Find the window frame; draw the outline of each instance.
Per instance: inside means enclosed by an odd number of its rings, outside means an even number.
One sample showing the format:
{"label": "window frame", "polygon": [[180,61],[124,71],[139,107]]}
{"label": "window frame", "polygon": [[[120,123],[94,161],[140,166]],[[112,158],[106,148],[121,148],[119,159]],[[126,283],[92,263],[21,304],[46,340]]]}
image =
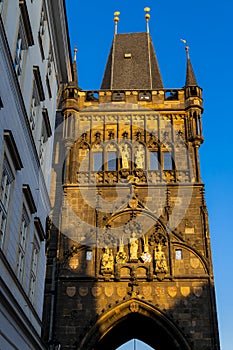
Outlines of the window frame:
{"label": "window frame", "polygon": [[[159,151],[157,150],[150,150],[149,153],[149,170],[152,171],[156,171],[160,170],[159,154]],[[154,166],[152,169],[152,163],[154,163],[154,160],[157,165],[158,166],[154,168]],[[154,154],[158,155],[157,156],[157,157],[153,159],[153,162],[152,159],[152,154],[154,158]]]}
{"label": "window frame", "polygon": [[[4,130],[4,145],[3,149],[4,149],[2,165],[1,171],[0,196],[0,206],[1,210],[0,225],[1,232],[0,235],[0,247],[2,250],[4,246],[8,223],[8,215],[10,214],[12,197],[13,197],[14,185],[15,175],[16,177],[16,171],[19,171],[23,168],[23,164],[21,160],[13,134],[11,130]],[[7,202],[4,203],[2,196],[2,181],[4,172],[6,172],[6,176],[8,176],[9,180],[9,185],[8,189]],[[4,195],[5,197],[6,191],[4,190],[5,194]]]}
{"label": "window frame", "polygon": [[[170,171],[174,170],[173,159],[173,154],[171,150],[167,151],[163,151],[163,170],[166,171]],[[169,159],[166,159],[165,155],[166,156],[169,155]]]}
{"label": "window frame", "polygon": [[[99,151],[100,150],[96,150],[92,152],[92,159],[93,157],[92,163],[93,167],[92,167],[94,172],[96,172],[103,171],[104,169],[104,162],[103,164],[104,159],[103,150]],[[99,160],[95,158],[98,156],[100,156]],[[100,163],[100,166],[97,165]]]}
{"label": "window frame", "polygon": [[31,27],[30,20],[27,8],[26,1],[24,0],[20,0],[19,2],[19,6],[20,10],[17,35],[15,44],[14,65],[17,77],[18,77],[19,81],[24,72],[24,68],[26,59],[26,55],[29,48],[29,47],[34,45],[33,33]]}
{"label": "window frame", "polygon": [[[118,169],[118,154],[117,150],[110,150],[112,151],[107,151],[106,157],[107,159],[106,158],[107,171],[117,171]],[[115,156],[111,158],[110,160],[109,157],[111,154]],[[112,164],[111,164],[110,168],[109,166],[112,161],[114,161],[113,167]]]}
{"label": "window frame", "polygon": [[16,269],[16,273],[17,277],[22,284],[23,282],[26,262],[27,252],[27,239],[29,235],[30,229],[30,216],[27,211],[25,203],[23,203],[22,208],[20,224],[18,240],[17,254]]}
{"label": "window frame", "polygon": [[38,235],[39,237],[36,227],[34,227],[34,236],[32,245],[33,245],[31,257],[30,277],[29,284],[28,294],[30,299],[33,304],[34,302],[36,297],[37,283],[38,280],[37,275],[38,270],[40,261],[40,245]]}

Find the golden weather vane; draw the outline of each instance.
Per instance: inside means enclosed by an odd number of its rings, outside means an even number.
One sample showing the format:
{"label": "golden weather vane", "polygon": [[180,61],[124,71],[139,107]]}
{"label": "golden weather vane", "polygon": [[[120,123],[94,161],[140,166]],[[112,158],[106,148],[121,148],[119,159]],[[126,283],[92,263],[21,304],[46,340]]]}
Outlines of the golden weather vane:
{"label": "golden weather vane", "polygon": [[187,43],[187,40],[185,39],[180,39],[185,45],[185,47],[187,58],[189,58],[189,47]]}

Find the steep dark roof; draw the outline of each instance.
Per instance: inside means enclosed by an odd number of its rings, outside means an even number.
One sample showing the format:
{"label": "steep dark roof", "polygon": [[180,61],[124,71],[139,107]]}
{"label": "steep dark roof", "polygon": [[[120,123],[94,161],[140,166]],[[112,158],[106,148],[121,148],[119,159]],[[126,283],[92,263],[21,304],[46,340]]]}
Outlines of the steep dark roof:
{"label": "steep dark roof", "polygon": [[124,89],[158,89],[163,88],[163,85],[157,60],[150,35],[147,33],[131,33],[129,34],[116,34],[114,38],[108,59],[101,87],[101,89],[113,89],[117,90]]}
{"label": "steep dark roof", "polygon": [[189,56],[188,56],[187,60],[186,77],[186,81],[185,86],[198,86],[194,72]]}

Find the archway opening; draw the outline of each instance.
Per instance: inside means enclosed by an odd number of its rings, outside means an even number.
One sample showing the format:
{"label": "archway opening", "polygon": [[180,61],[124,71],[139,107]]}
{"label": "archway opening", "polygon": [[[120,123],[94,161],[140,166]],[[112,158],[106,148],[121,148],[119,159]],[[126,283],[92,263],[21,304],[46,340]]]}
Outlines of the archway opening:
{"label": "archway opening", "polygon": [[145,343],[141,341],[138,339],[133,339],[125,343],[116,349],[117,350],[154,350],[154,349]]}
{"label": "archway opening", "polygon": [[[131,312],[117,320],[114,325],[110,326],[101,336],[94,348],[96,350],[115,350],[133,339],[137,339],[149,346],[149,349],[164,350],[176,350],[181,349],[186,350],[190,349],[185,340],[178,330],[163,320],[159,317],[149,317],[140,313],[135,312]],[[144,349],[148,350],[148,348]]]}

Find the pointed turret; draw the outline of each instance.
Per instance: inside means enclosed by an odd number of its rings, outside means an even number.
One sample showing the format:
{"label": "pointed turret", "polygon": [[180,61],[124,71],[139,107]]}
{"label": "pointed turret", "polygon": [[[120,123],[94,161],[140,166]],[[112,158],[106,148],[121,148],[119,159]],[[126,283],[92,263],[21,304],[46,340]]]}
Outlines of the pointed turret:
{"label": "pointed turret", "polygon": [[191,62],[189,52],[189,47],[187,46],[185,47],[187,59],[186,77],[185,87],[192,86],[198,86],[196,78],[194,72]]}
{"label": "pointed turret", "polygon": [[74,51],[74,55],[73,66],[73,82],[74,82],[77,87],[78,85],[78,80],[77,65],[76,61],[77,57],[76,58],[77,54],[77,50],[75,47]]}

